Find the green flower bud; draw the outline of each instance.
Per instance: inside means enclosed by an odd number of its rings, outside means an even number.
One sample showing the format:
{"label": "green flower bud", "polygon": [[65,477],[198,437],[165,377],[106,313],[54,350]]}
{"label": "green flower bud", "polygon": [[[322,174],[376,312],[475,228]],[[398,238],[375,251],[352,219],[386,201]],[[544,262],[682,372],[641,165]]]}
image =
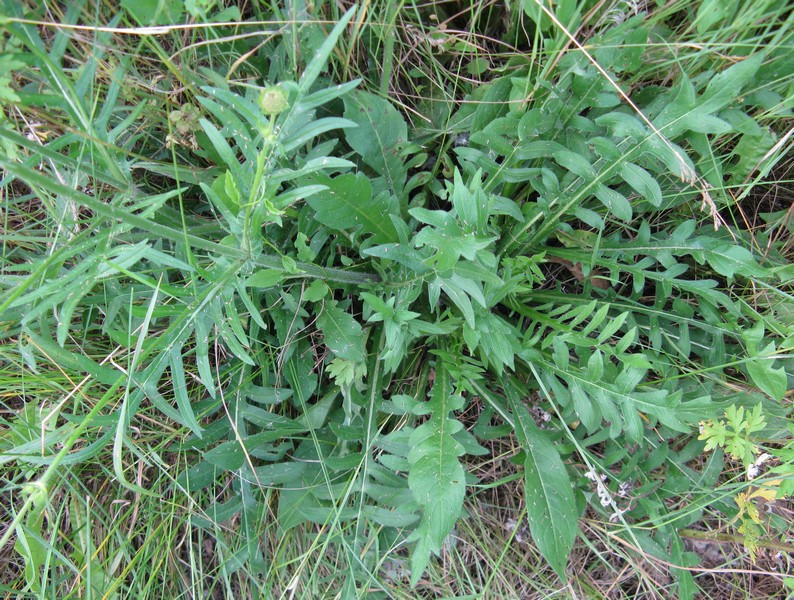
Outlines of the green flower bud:
{"label": "green flower bud", "polygon": [[260,96],[259,101],[259,106],[265,115],[276,115],[284,111],[288,106],[287,94],[279,86],[272,86],[265,89]]}

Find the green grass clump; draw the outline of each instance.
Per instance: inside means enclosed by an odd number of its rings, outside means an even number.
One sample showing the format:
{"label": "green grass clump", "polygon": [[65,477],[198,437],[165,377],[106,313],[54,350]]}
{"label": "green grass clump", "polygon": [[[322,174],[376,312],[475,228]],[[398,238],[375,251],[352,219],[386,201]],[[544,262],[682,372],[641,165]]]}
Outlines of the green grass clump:
{"label": "green grass clump", "polygon": [[492,598],[721,596],[727,586],[772,596],[792,586],[784,557],[792,549],[788,513],[793,484],[789,381],[793,335],[790,249],[791,111],[794,94],[791,20],[785,2],[676,2],[657,7],[625,2],[424,3],[316,3],[122,2],[122,11],[82,1],[51,5],[4,3],[0,73],[3,247],[0,277],[0,464],[3,470],[2,590],[13,597],[473,597]]}

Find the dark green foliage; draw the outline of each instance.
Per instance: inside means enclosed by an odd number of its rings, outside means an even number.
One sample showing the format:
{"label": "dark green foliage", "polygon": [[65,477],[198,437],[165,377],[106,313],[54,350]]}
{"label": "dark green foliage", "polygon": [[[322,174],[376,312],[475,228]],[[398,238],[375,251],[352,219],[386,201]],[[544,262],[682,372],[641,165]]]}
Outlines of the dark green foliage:
{"label": "dark green foliage", "polygon": [[[679,76],[635,91],[621,81],[642,65],[641,45],[651,34],[639,18],[591,40],[607,77],[577,50],[565,53],[545,80],[523,63],[471,92],[449,118],[448,129],[423,138],[396,105],[357,81],[335,82],[325,73],[356,10],[351,8],[324,36],[285,37],[271,54],[284,60],[266,89],[284,106],[264,107],[259,86],[235,86],[216,76],[190,89],[190,110],[181,108],[176,132],[202,141],[161,163],[140,155],[133,127],[139,109],[94,114],[90,62],[76,81],[66,77],[56,45],[48,55],[32,26],[12,22],[7,30],[27,47],[44,95],[60,90],[63,118],[84,133],[37,145],[3,122],[5,190],[23,184],[42,200],[58,232],[46,249],[15,246],[0,280],[3,339],[16,345],[29,370],[52,356],[107,388],[125,390],[118,405],[101,404],[93,418],[75,426],[76,414],[55,430],[40,457],[27,439],[13,439],[2,449],[23,464],[79,459],[69,444],[60,455],[55,444],[94,428],[97,445],[113,445],[114,475],[134,492],[146,493],[125,474],[121,459],[134,445],[128,429],[146,404],[184,429],[191,464],[173,477],[173,493],[195,494],[233,473],[237,498],[201,510],[246,520],[272,506],[283,532],[308,523],[337,530],[355,587],[380,565],[381,557],[362,548],[410,546],[411,584],[416,586],[463,516],[467,487],[478,482],[466,467],[493,436],[516,436],[530,530],[538,549],[562,580],[585,504],[622,526],[617,532],[642,550],[676,566],[688,566],[677,530],[694,522],[722,472],[722,455],[715,453],[699,472],[689,462],[706,449],[724,447],[751,464],[756,455],[752,435],[781,434],[749,407],[775,409],[788,387],[790,323],[745,301],[745,287],[773,288],[788,281],[778,243],[765,254],[728,217],[736,192],[766,161],[779,137],[759,115],[758,72],[779,58],[756,51],[705,77]],[[168,24],[188,3],[165,2],[153,9],[126,3],[130,17],[141,24]],[[127,362],[106,362],[80,345],[86,332],[113,342]],[[231,562],[230,571],[264,561],[253,541]],[[577,27],[583,11],[576,2],[561,2],[556,17]],[[533,3],[525,3],[526,17],[543,33],[555,26]],[[163,194],[138,185],[138,172],[155,173],[167,179]],[[677,514],[668,499],[697,493],[698,509]],[[41,497],[28,505],[26,527],[41,534]],[[688,571],[674,569],[680,597],[692,597],[695,588]],[[19,550],[30,570],[43,564],[41,544]],[[695,27],[705,32],[728,17],[699,11]],[[31,106],[37,100],[20,89],[19,98],[0,92],[3,101]],[[696,440],[699,423],[725,415],[732,429],[709,420],[704,439]],[[471,423],[467,414],[477,404],[494,422]],[[101,98],[111,103],[121,91],[114,80]],[[623,503],[619,484],[633,484],[635,496]],[[96,194],[84,192],[89,171]]]}

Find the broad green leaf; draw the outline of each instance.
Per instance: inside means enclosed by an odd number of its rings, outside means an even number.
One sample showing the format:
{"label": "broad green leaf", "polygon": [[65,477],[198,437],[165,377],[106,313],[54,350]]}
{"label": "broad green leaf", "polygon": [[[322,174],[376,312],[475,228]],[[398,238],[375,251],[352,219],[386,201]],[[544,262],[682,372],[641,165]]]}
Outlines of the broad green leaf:
{"label": "broad green leaf", "polygon": [[[737,274],[748,277],[762,277],[766,274],[765,269],[758,264],[750,251],[743,247],[724,240],[720,240],[699,235],[696,242],[705,249],[703,254],[711,267],[721,275],[731,278]],[[694,248],[692,254],[697,258],[700,253]]]}
{"label": "broad green leaf", "polygon": [[507,102],[512,88],[511,77],[499,77],[486,86],[479,86],[467,98],[475,108],[470,123],[470,131],[475,132],[482,131],[492,123],[508,112],[509,106]]}
{"label": "broad green leaf", "polygon": [[743,89],[755,77],[765,58],[763,52],[759,52],[732,65],[720,73],[711,78],[701,98],[698,99],[698,108],[705,113],[713,114],[727,106],[736,99]]}
{"label": "broad green leaf", "polygon": [[315,279],[305,290],[303,295],[303,299],[308,302],[317,302],[323,299],[327,295],[329,288],[325,282],[319,279]]}
{"label": "broad green leaf", "polygon": [[560,150],[553,153],[554,158],[560,166],[588,181],[595,177],[595,171],[589,161],[584,157],[578,153],[567,150]]}
{"label": "broad green leaf", "polygon": [[647,127],[635,116],[621,112],[615,111],[600,116],[595,119],[596,124],[608,127],[612,132],[615,137],[621,138],[630,136],[638,140],[644,138],[647,134]]}
{"label": "broad green leaf", "polygon": [[238,440],[234,439],[223,443],[217,446],[203,455],[204,460],[219,468],[229,471],[233,471],[239,469],[245,463],[245,453],[244,448]]}
{"label": "broad green leaf", "polygon": [[633,213],[631,205],[627,198],[618,192],[604,185],[598,185],[595,189],[594,194],[609,211],[617,218],[627,222],[632,219]]}
{"label": "broad green leaf", "polygon": [[677,124],[679,126],[694,132],[718,135],[722,135],[732,131],[731,125],[722,119],[706,113],[699,107],[687,113]]}
{"label": "broad green leaf", "polygon": [[715,25],[729,16],[734,13],[736,2],[728,0],[705,0],[701,4],[697,11],[695,22],[698,34],[702,36]]}
{"label": "broad green leaf", "polygon": [[273,413],[257,406],[248,404],[240,411],[240,415],[247,421],[263,429],[271,429],[279,431],[284,435],[303,430],[302,426],[295,421],[289,418],[279,414]]}
{"label": "broad green leaf", "polygon": [[566,471],[565,465],[555,447],[538,427],[526,407],[518,400],[511,398],[511,405],[515,420],[515,429],[518,440],[525,452],[524,464],[525,472],[525,494],[528,520],[532,537],[540,552],[560,577],[566,579],[565,567],[578,530],[578,513],[573,492],[573,485]]}
{"label": "broad green leaf", "polygon": [[306,179],[312,183],[327,187],[305,200],[316,213],[317,220],[327,226],[341,231],[361,229],[365,233],[370,233],[374,242],[379,243],[396,242],[398,238],[396,230],[390,216],[398,211],[391,203],[387,194],[380,194],[373,199],[370,180],[363,174],[349,173],[332,178],[325,175],[315,175]]}
{"label": "broad green leaf", "polygon": [[245,287],[262,288],[270,288],[275,286],[283,280],[284,272],[276,269],[259,269],[246,279]]}
{"label": "broad green leaf", "polygon": [[[788,388],[787,375],[784,367],[773,368],[774,360],[772,357],[757,356],[747,361],[745,366],[753,384],[772,398],[778,401],[782,400]],[[758,353],[761,355],[770,354],[774,353],[774,343],[771,343]]]}
{"label": "broad green leaf", "polygon": [[184,21],[184,4],[182,0],[122,0],[121,5],[139,24],[144,26],[159,25],[168,25]]}
{"label": "broad green leaf", "polygon": [[247,388],[246,397],[250,400],[259,404],[264,404],[269,405],[278,404],[293,396],[292,390],[285,388],[263,387],[251,385]]}
{"label": "broad green leaf", "polygon": [[339,308],[335,301],[325,302],[323,310],[317,320],[317,324],[324,336],[325,345],[338,357],[351,362],[362,362],[364,358],[364,338],[361,326],[350,314]]}
{"label": "broad green leaf", "polygon": [[366,92],[356,91],[344,97],[345,109],[344,117],[358,124],[357,128],[345,130],[346,141],[377,174],[383,176],[396,196],[401,198],[407,174],[403,159],[399,153],[408,140],[407,126],[404,119],[388,101]]}
{"label": "broad green leaf", "polygon": [[[298,461],[289,461],[277,463],[267,464],[254,469],[256,480],[260,482],[262,486],[269,486],[285,484],[295,484],[306,468],[306,464]],[[243,467],[243,476],[250,472],[245,464]]]}
{"label": "broad green leaf", "polygon": [[651,203],[655,208],[661,206],[663,199],[661,188],[656,180],[644,169],[632,163],[625,163],[620,166],[620,172],[621,176],[626,182],[630,186],[638,193]]}

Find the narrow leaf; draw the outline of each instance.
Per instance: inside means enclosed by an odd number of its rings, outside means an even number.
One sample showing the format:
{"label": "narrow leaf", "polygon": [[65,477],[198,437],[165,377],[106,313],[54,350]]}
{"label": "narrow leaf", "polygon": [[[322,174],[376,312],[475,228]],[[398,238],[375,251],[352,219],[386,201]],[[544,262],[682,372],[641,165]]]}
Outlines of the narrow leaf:
{"label": "narrow leaf", "polygon": [[354,5],[341,17],[319,49],[317,50],[309,64],[305,68],[298,85],[302,94],[306,94],[323,69],[327,66],[329,56],[345,28],[356,12],[357,7]]}
{"label": "narrow leaf", "polygon": [[203,434],[203,430],[196,419],[188,394],[186,381],[182,358],[181,345],[171,349],[169,353],[169,364],[171,371],[173,389],[179,411],[184,423],[197,437],[201,438]]}

